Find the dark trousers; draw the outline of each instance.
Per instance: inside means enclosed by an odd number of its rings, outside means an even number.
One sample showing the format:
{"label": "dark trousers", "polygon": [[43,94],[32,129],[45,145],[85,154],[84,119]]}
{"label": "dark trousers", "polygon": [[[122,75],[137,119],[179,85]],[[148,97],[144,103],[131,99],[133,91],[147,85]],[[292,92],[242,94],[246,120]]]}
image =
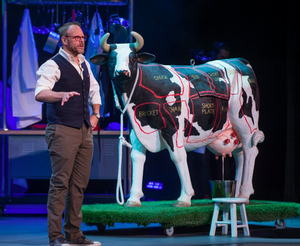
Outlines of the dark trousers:
{"label": "dark trousers", "polygon": [[93,142],[92,129],[84,124],[82,128],[78,129],[66,126],[54,124],[48,124],[46,130],[46,138],[50,155],[52,171],[50,182],[47,205],[48,219],[48,235],[50,241],[63,236],[62,229],[62,216],[65,209],[64,220],[64,225],[63,229],[68,240],[73,240],[83,235],[80,229],[82,221],[81,209],[84,196],[84,192],[88,184],[93,153]]}

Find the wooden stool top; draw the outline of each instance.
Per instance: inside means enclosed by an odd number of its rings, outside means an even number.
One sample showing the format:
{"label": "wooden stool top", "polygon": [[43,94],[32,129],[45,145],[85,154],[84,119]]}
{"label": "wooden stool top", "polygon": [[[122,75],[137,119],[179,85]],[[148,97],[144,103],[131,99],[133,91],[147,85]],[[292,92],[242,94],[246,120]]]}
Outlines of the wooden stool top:
{"label": "wooden stool top", "polygon": [[228,203],[244,203],[248,202],[248,199],[244,198],[213,198],[212,200],[213,202]]}

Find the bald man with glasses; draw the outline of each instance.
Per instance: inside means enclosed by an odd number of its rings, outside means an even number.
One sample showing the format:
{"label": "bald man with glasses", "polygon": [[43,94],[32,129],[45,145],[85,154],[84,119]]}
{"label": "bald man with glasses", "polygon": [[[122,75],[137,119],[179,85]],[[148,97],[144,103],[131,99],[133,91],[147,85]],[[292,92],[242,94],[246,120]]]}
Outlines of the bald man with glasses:
{"label": "bald man with glasses", "polygon": [[[69,22],[59,28],[59,32],[62,46],[57,54],[42,65],[37,72],[38,78],[35,94],[35,100],[47,103],[47,120],[48,122],[45,133],[50,155],[52,172],[49,189],[47,205],[48,219],[48,234],[50,246],[85,245],[101,245],[101,243],[87,239],[83,234],[80,228],[82,221],[81,209],[84,196],[84,192],[88,184],[93,153],[93,139],[92,130],[96,127],[100,117],[99,113],[101,102],[98,83],[95,79],[91,71],[89,64],[83,55],[85,47],[85,37],[79,23],[75,22]],[[62,225],[62,218],[64,212],[64,225]],[[90,113],[89,105],[93,108]]]}

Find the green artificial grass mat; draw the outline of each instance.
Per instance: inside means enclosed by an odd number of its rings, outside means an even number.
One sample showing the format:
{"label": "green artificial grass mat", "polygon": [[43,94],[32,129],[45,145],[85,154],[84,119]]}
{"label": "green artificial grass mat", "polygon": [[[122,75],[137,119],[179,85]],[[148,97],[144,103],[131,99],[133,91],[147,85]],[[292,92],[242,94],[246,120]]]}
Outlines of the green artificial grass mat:
{"label": "green artificial grass mat", "polygon": [[[98,224],[112,226],[116,223],[136,223],[145,227],[152,223],[160,223],[163,228],[167,228],[179,226],[198,226],[208,224],[210,224],[212,217],[214,205],[212,201],[208,199],[204,199],[202,200],[192,200],[192,205],[189,207],[175,207],[171,206],[177,201],[152,201],[142,202],[142,207],[128,207],[122,206],[116,203],[110,204],[99,204],[83,205],[82,209],[83,221],[88,225],[96,225]],[[298,203],[257,200],[250,200],[250,203],[246,207],[248,221],[262,222],[265,221],[272,221],[300,216],[300,204]],[[237,214],[239,220],[241,220],[239,210]],[[221,212],[218,214],[221,216]]]}

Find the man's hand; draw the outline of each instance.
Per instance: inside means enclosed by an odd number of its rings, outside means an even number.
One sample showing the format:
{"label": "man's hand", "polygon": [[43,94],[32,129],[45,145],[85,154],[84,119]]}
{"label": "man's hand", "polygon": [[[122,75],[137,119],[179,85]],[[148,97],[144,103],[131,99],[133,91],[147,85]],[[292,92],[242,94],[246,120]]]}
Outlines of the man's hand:
{"label": "man's hand", "polygon": [[90,117],[90,121],[92,129],[93,131],[95,129],[97,125],[99,120],[95,115],[91,115]]}
{"label": "man's hand", "polygon": [[63,106],[65,102],[67,102],[69,99],[70,98],[74,96],[80,96],[80,93],[73,91],[71,92],[65,92],[63,95],[61,103],[61,106]]}
{"label": "man's hand", "polygon": [[68,101],[70,97],[76,96],[80,96],[80,93],[74,91],[68,92],[58,92],[46,89],[44,89],[37,94],[35,98],[37,101],[42,102],[52,103],[61,101],[61,106],[63,106],[65,102],[67,102]]}

